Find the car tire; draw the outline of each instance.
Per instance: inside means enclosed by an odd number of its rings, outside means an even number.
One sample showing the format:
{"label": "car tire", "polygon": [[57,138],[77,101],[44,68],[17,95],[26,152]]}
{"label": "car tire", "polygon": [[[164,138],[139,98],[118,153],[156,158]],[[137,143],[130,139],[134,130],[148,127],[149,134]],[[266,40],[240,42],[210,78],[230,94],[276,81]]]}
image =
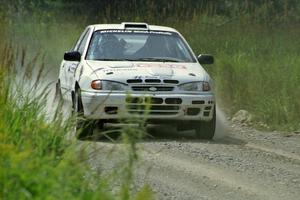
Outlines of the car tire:
{"label": "car tire", "polygon": [[196,134],[197,138],[209,140],[212,140],[214,136],[216,127],[216,109],[214,106],[213,114],[213,118],[209,121],[201,121],[196,124],[195,127]]}
{"label": "car tire", "polygon": [[88,120],[84,118],[84,114],[83,105],[81,99],[80,89],[78,88],[75,93],[73,100],[73,110],[75,115],[75,131],[77,139],[81,140],[85,140],[91,138],[93,134],[93,132],[95,125],[95,121],[93,120]]}

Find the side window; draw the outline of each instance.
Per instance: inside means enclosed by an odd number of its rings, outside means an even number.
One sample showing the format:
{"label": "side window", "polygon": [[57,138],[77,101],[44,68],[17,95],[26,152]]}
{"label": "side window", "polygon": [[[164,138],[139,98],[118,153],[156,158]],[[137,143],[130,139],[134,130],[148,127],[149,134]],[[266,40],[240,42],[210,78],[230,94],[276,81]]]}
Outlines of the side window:
{"label": "side window", "polygon": [[86,45],[87,40],[90,32],[90,28],[85,34],[80,43],[78,47],[78,50],[76,51],[78,51],[82,54],[84,50],[84,48]]}
{"label": "side window", "polygon": [[94,34],[94,35],[91,40],[89,48],[87,54],[86,58],[89,59],[93,59],[91,60],[98,58],[98,55],[102,53],[102,48],[99,46],[102,40],[102,34]]}

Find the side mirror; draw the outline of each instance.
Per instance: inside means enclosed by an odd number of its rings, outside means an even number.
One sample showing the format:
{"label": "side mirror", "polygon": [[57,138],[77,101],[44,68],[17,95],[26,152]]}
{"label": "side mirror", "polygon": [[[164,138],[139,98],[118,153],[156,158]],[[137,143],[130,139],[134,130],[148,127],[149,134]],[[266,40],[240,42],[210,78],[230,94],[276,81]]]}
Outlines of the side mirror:
{"label": "side mirror", "polygon": [[214,62],[214,57],[212,55],[206,54],[200,54],[197,58],[200,64],[213,64]]}
{"label": "side mirror", "polygon": [[64,55],[64,60],[69,61],[76,61],[80,62],[81,58],[81,54],[77,51],[73,51],[69,52],[66,52]]}

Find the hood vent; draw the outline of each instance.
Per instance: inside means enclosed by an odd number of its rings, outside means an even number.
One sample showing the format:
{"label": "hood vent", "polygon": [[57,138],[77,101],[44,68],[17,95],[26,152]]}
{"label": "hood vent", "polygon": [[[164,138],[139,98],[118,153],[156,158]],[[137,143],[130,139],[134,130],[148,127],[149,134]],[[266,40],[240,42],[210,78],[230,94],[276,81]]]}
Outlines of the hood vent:
{"label": "hood vent", "polygon": [[143,79],[145,80],[141,79],[129,79],[128,78],[127,83],[131,84],[146,83],[146,84],[149,83],[147,84],[163,83],[161,82],[168,84],[179,84],[179,81],[178,80],[164,79],[166,80],[154,79]]}
{"label": "hood vent", "polygon": [[123,22],[122,25],[124,29],[136,29],[141,30],[139,29],[145,30],[149,30],[148,24],[144,23],[140,23],[128,22]]}

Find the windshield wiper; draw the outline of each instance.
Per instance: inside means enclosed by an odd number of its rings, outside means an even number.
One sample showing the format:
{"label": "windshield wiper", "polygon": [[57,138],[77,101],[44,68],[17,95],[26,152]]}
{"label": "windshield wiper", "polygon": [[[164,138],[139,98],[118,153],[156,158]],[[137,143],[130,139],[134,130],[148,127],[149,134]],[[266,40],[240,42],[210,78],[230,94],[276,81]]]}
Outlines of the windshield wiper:
{"label": "windshield wiper", "polygon": [[173,58],[160,58],[150,57],[148,58],[139,58],[135,60],[140,61],[146,61],[161,62],[182,62],[184,61],[179,59]]}

